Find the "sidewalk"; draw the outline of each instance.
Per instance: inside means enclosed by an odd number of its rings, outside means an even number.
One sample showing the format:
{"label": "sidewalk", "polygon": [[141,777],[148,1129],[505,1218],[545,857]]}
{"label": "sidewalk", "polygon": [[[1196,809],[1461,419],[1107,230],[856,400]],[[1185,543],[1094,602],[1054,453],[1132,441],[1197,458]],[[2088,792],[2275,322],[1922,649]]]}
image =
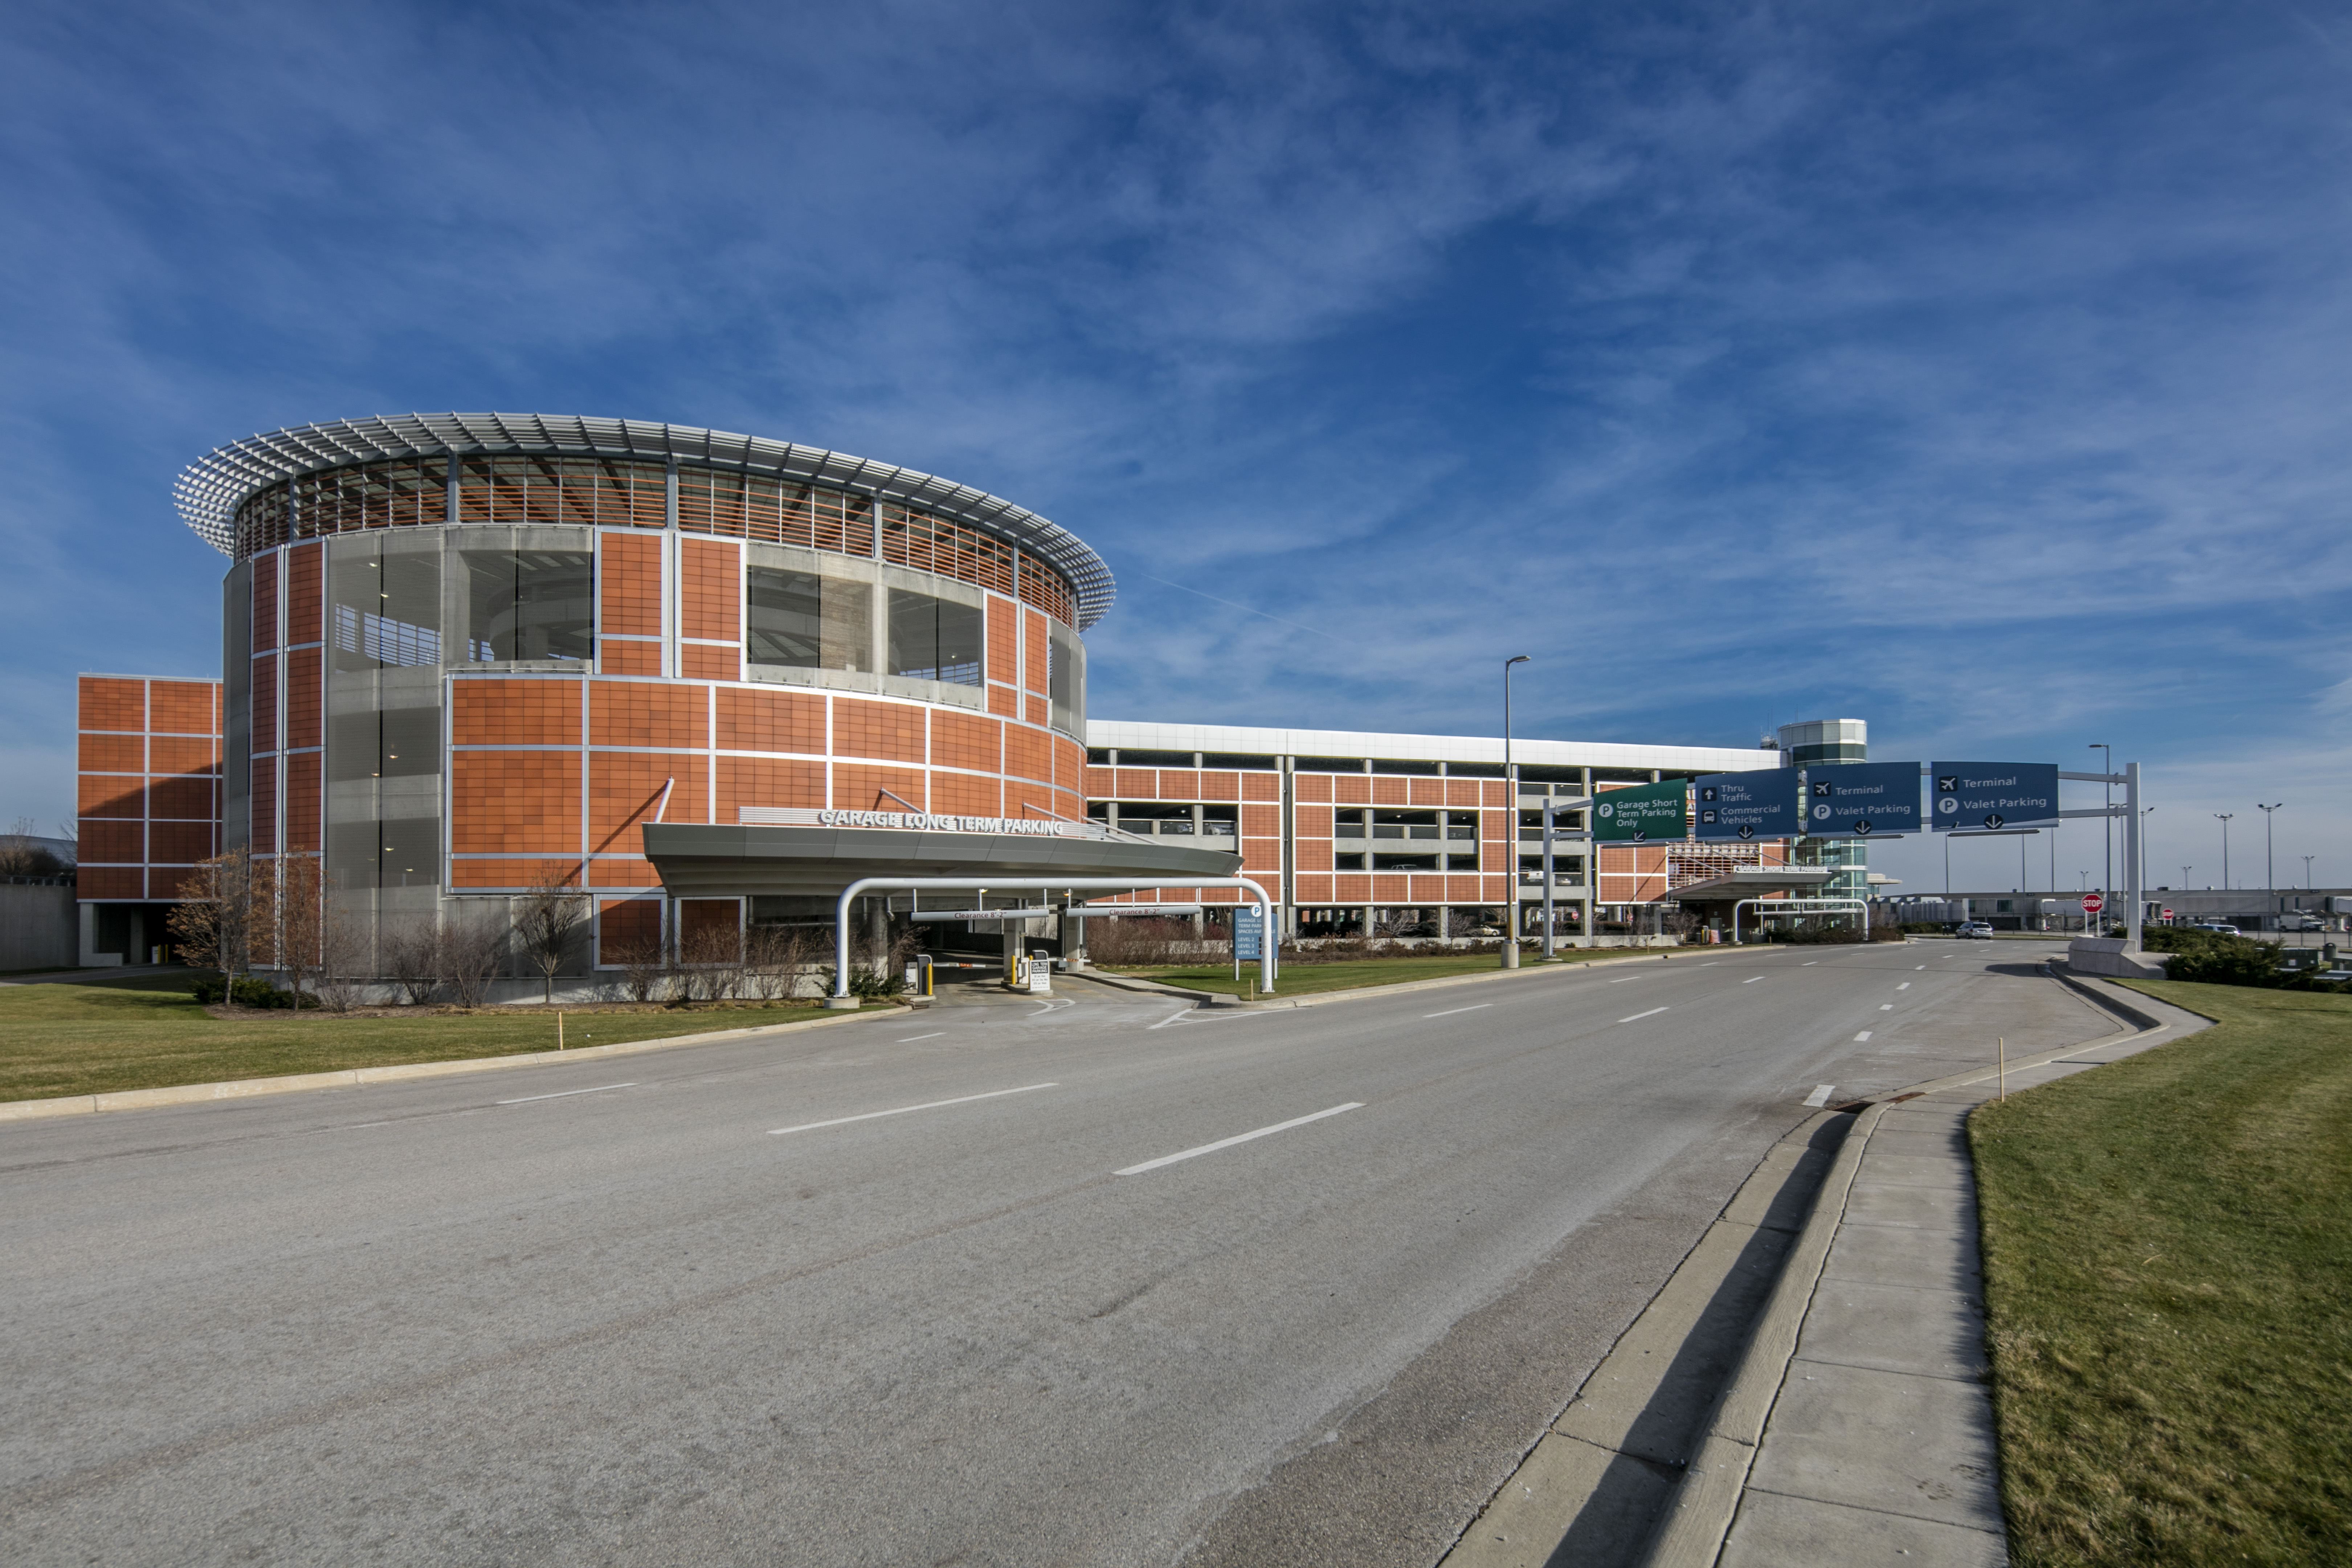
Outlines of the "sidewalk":
{"label": "sidewalk", "polygon": [[[1894,1563],[1974,1567],[2008,1562],[1983,1340],[1984,1312],[1972,1166],[1964,1126],[1970,1110],[2000,1091],[1998,1073],[1920,1086],[1920,1091],[1873,1107],[1849,1136],[1861,1144],[1819,1275],[1806,1294],[1802,1321],[1749,1461],[1727,1535],[1679,1518],[1671,1521],[1650,1562],[1749,1564]],[[2012,1092],[2126,1058],[2208,1026],[2206,1020],[2095,980],[2080,986],[2156,1024],[2008,1073]],[[1737,1456],[1705,1456],[1737,1467]]]}

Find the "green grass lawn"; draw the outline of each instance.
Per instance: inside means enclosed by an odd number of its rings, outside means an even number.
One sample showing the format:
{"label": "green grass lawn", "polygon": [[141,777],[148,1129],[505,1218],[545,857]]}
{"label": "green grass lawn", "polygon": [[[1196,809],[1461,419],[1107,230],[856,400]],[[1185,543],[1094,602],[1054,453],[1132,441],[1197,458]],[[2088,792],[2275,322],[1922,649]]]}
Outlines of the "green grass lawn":
{"label": "green grass lawn", "polygon": [[[1276,983],[1278,994],[1295,995],[1499,971],[1499,956],[1489,953],[1361,960],[1329,963],[1286,963]],[[1243,982],[1237,986],[1229,963],[1223,965],[1155,966],[1114,969],[1111,973],[1129,974],[1186,988],[1234,994],[1244,993],[1255,983],[1258,966],[1245,963]],[[1568,962],[1588,962],[1594,959],[1635,956],[1623,949],[1563,951],[1559,957]],[[1523,967],[1541,967],[1541,960],[1523,955]]]}
{"label": "green grass lawn", "polygon": [[[0,1100],[26,1100],[429,1061],[471,1058],[553,1049],[557,1044],[555,1014],[345,1017],[310,1013],[272,1013],[247,1019],[215,1019],[194,1003],[184,976],[154,976],[0,987]],[[816,1007],[776,1007],[670,1013],[569,1015],[564,1037],[570,1047],[610,1044],[792,1021],[822,1015]]]}
{"label": "green grass lawn", "polygon": [[1979,1109],[1969,1122],[1980,1203],[1994,1393],[2012,1561],[2020,1564],[2352,1563],[2352,997],[2176,983],[2145,983],[2137,989],[2220,1021],[2189,1039]]}

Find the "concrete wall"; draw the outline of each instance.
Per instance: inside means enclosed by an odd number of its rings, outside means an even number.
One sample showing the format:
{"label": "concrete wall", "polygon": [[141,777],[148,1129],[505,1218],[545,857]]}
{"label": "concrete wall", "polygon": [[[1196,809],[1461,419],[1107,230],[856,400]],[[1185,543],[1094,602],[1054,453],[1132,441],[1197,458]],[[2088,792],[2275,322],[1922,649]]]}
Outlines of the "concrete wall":
{"label": "concrete wall", "polygon": [[0,971],[76,967],[78,959],[76,889],[72,886],[0,881]]}

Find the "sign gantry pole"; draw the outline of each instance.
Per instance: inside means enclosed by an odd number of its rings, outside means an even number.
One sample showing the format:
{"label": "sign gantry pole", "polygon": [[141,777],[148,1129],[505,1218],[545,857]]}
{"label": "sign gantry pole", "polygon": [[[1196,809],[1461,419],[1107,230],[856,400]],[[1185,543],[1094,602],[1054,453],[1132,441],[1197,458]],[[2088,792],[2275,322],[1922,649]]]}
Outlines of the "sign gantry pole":
{"label": "sign gantry pole", "polygon": [[2126,794],[2126,875],[2129,900],[2126,952],[2142,952],[2142,930],[2144,911],[2144,818],[2140,809],[2140,764],[2130,761],[2123,771]]}

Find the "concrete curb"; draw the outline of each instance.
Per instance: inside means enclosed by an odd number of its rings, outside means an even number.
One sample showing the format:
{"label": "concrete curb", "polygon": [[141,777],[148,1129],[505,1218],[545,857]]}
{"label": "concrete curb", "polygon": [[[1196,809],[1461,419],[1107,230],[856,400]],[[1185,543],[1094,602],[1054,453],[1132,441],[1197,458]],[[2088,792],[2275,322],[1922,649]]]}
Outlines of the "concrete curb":
{"label": "concrete curb", "polygon": [[1197,1001],[1201,1005],[1270,1011],[1469,984],[1477,984],[1517,976],[1570,973],[1630,963],[1667,962],[1665,954],[1646,953],[1624,957],[1547,963],[1539,961],[1513,971],[1496,967],[1494,971],[1312,994],[1296,997],[1277,996],[1250,1003],[1227,994],[1180,988],[1134,976],[1113,976],[1093,968],[1084,972],[1083,977],[1129,991]]}
{"label": "concrete curb", "polygon": [[1811,1215],[1792,1248],[1738,1369],[1726,1389],[1675,1495],[1672,1507],[1643,1560],[1643,1568],[1703,1568],[1714,1563],[1728,1532],[1759,1443],[1845,1208],[1846,1199],[1872,1134],[1893,1099],[1874,1102],[1850,1130],[1815,1198]]}
{"label": "concrete curb", "polygon": [[905,1013],[908,1008],[894,1007],[786,1023],[570,1049],[87,1095],[0,1102],[0,1121],[17,1121],[341,1088],[634,1055],[679,1047],[739,1041],[756,1037],[784,1034]]}

